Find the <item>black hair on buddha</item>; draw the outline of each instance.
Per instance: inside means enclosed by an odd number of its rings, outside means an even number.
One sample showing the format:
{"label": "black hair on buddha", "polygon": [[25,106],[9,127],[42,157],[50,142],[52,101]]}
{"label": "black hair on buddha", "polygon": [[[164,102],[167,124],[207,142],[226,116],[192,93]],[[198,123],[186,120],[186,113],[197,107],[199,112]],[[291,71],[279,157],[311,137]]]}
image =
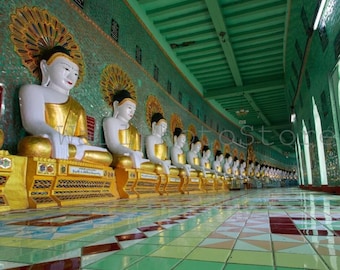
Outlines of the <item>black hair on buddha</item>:
{"label": "black hair on buddha", "polygon": [[191,140],[191,144],[195,144],[195,143],[199,142],[199,138],[197,136],[193,136]]}
{"label": "black hair on buddha", "polygon": [[251,160],[249,160],[249,165],[253,163],[253,161]]}
{"label": "black hair on buddha", "polygon": [[242,159],[240,160],[240,164],[244,163],[245,161],[246,160]]}
{"label": "black hair on buddha", "polygon": [[163,119],[165,119],[161,113],[154,113],[151,118],[151,124],[154,122],[159,123],[157,122]]}
{"label": "black hair on buddha", "polygon": [[215,154],[215,158],[223,154],[222,153],[220,150],[219,150],[217,150]]}
{"label": "black hair on buddha", "polygon": [[176,127],[173,133],[173,135],[178,137],[179,136],[183,133],[181,128],[177,127]]}
{"label": "black hair on buddha", "polygon": [[228,153],[226,153],[225,156],[226,159],[230,157],[230,154]]}
{"label": "black hair on buddha", "polygon": [[204,152],[208,150],[209,150],[209,146],[205,145],[204,145],[202,149],[202,152]]}
{"label": "black hair on buddha", "polygon": [[234,162],[238,160],[237,156],[234,157]]}
{"label": "black hair on buddha", "polygon": [[118,101],[119,103],[125,99],[128,98],[132,99],[130,92],[124,89],[122,90],[120,90],[116,91],[114,95],[113,96],[113,101]]}
{"label": "black hair on buddha", "polygon": [[56,53],[63,53],[70,57],[71,57],[70,52],[69,50],[62,46],[56,46],[52,48],[47,50],[43,51],[41,55],[41,60],[49,60],[50,57]]}

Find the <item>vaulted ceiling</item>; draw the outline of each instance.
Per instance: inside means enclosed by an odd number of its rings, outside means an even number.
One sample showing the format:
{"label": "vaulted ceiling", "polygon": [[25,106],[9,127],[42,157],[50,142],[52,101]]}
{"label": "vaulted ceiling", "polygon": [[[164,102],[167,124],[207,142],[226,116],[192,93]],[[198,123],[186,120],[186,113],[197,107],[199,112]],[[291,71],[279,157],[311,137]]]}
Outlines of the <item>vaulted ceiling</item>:
{"label": "vaulted ceiling", "polygon": [[141,0],[127,0],[132,9],[162,48],[182,72],[201,93],[203,98],[233,122],[240,126],[245,124],[253,126],[255,131],[266,130],[264,134],[267,142],[272,143],[283,153],[295,151],[286,142],[291,140],[290,133],[285,131],[290,130],[290,105],[286,98],[284,66],[287,30],[290,8],[290,0]]}

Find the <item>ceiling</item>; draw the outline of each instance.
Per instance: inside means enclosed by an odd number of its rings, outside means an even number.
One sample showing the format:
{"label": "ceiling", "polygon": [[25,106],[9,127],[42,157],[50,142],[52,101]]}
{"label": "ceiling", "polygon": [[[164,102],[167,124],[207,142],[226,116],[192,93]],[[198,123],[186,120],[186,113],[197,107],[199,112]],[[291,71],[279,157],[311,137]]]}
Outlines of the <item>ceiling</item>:
{"label": "ceiling", "polygon": [[[290,123],[290,106],[286,98],[284,66],[287,28],[291,0],[142,0],[127,0],[131,8],[162,48],[187,78],[201,93],[204,99],[239,126],[246,124],[254,127],[254,131],[264,130],[265,143],[269,143],[284,154],[293,153],[293,145],[287,145],[291,142]],[[237,111],[243,110],[248,111],[246,115],[237,115]],[[259,138],[262,141],[262,134]]]}

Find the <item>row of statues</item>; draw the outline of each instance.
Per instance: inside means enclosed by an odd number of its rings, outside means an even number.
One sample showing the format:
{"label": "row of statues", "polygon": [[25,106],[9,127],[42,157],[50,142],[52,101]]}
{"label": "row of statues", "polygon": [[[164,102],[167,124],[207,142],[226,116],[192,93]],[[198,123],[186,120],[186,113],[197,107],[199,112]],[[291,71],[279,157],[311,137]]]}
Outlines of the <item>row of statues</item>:
{"label": "row of statues", "polygon": [[40,157],[73,160],[100,164],[117,168],[130,168],[141,169],[156,172],[161,172],[167,175],[174,171],[183,173],[187,176],[196,173],[206,176],[207,174],[224,177],[243,177],[260,175],[261,165],[244,161],[232,156],[228,153],[224,155],[220,150],[216,151],[214,161],[210,161],[211,151],[207,145],[203,146],[197,136],[193,136],[190,142],[190,150],[185,154],[183,148],[186,143],[187,136],[180,128],[176,128],[173,133],[173,145],[168,157],[168,148],[163,138],[167,130],[167,122],[161,113],[154,113],[151,120],[151,134],[146,137],[146,158],[141,148],[141,138],[137,129],[129,122],[134,116],[137,104],[128,91],[123,89],[115,92],[113,98],[113,115],[104,119],[103,124],[104,137],[107,148],[90,145],[87,139],[87,133],[86,114],[84,109],[75,99],[70,96],[70,92],[76,84],[79,76],[79,68],[65,48],[58,46],[43,54],[40,62],[41,78],[41,85],[31,84],[22,86],[19,93],[20,110],[23,127],[30,135],[21,139],[18,145],[18,154],[31,157]]}

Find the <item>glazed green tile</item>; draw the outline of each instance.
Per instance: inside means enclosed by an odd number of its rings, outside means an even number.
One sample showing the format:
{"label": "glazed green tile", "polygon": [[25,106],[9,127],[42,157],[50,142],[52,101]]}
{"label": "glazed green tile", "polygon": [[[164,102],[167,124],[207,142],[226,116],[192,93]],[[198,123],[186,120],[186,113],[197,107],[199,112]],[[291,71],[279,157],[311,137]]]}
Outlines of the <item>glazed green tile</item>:
{"label": "glazed green tile", "polygon": [[270,266],[274,265],[273,261],[272,252],[263,252],[251,251],[233,250],[227,262],[228,263],[252,264],[259,265],[270,265]]}
{"label": "glazed green tile", "polygon": [[161,245],[155,245],[147,244],[149,245],[144,245],[144,241],[143,244],[136,244],[124,249],[117,252],[117,254],[136,255],[145,255],[149,254],[153,252],[161,247]]}
{"label": "glazed green tile", "polygon": [[160,270],[173,269],[174,266],[180,262],[180,259],[170,258],[149,257],[147,257],[138,261],[127,268],[125,269],[128,270]]}
{"label": "glazed green tile", "polygon": [[340,257],[338,256],[331,256],[326,255],[322,256],[322,257],[327,264],[330,268],[331,269],[335,269],[340,266]]}
{"label": "glazed green tile", "polygon": [[166,237],[173,237],[173,238],[181,236],[183,233],[183,231],[174,230],[170,230],[169,229],[165,230],[159,233],[159,236]]}
{"label": "glazed green tile", "polygon": [[163,245],[167,244],[172,241],[173,241],[174,238],[172,237],[167,237],[159,236],[159,234],[154,236],[153,236],[149,238],[143,240],[143,244],[158,244]]}
{"label": "glazed green tile", "polygon": [[329,269],[318,255],[300,254],[275,253],[275,258],[276,266],[289,267],[305,268],[310,269],[327,270]]}
{"label": "glazed green tile", "polygon": [[96,262],[86,266],[86,269],[94,269],[98,270],[103,269],[124,269],[129,266],[138,261],[143,257],[139,256],[134,256],[120,255],[114,254],[109,256],[108,256]]}
{"label": "glazed green tile", "polygon": [[178,238],[174,240],[169,243],[168,244],[168,245],[183,246],[196,246],[200,244],[204,238],[192,238],[181,236],[183,237]]}
{"label": "glazed green tile", "polygon": [[[228,263],[223,270],[275,270],[275,267],[273,266],[255,265],[237,264],[230,264]],[[278,270],[277,267],[276,270]],[[292,269],[291,269],[289,270],[294,270]]]}
{"label": "glazed green tile", "polygon": [[190,237],[192,238],[196,237],[201,238],[203,237],[204,238],[211,234],[211,230],[209,231],[210,230],[202,231],[192,230],[190,231],[185,233],[180,237],[186,237],[186,238]]}
{"label": "glazed green tile", "polygon": [[179,270],[186,270],[190,269],[201,270],[222,270],[224,265],[224,263],[216,262],[204,261],[188,260],[184,260],[174,269]]}
{"label": "glazed green tile", "polygon": [[231,251],[227,249],[223,249],[205,248],[199,248],[201,247],[194,249],[186,258],[186,259],[195,260],[209,261],[222,262],[226,262],[226,261],[229,256]]}
{"label": "glazed green tile", "polygon": [[173,246],[169,246],[167,245],[160,248],[160,249],[149,255],[152,256],[162,257],[171,258],[183,258],[187,256],[193,249],[193,247],[189,247]]}

